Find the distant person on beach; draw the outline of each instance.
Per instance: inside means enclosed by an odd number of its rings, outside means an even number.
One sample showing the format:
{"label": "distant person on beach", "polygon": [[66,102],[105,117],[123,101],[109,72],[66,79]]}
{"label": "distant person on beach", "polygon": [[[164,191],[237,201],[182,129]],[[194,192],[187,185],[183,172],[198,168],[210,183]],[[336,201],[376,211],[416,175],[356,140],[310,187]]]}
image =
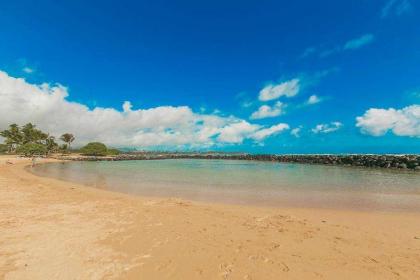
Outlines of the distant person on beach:
{"label": "distant person on beach", "polygon": [[36,163],[36,157],[34,157],[36,156],[32,157],[32,162],[31,167],[34,167]]}

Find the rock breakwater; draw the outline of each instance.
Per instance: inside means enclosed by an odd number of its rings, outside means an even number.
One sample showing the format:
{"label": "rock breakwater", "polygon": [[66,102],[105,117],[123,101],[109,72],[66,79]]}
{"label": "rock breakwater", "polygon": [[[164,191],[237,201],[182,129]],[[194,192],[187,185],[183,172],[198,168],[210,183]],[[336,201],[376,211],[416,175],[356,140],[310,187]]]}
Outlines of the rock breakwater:
{"label": "rock breakwater", "polygon": [[283,155],[257,154],[245,154],[201,153],[154,153],[146,152],[144,153],[133,153],[121,154],[116,156],[98,157],[83,156],[71,157],[59,157],[59,159],[75,160],[80,161],[110,161],[133,160],[148,160],[171,159],[213,159],[236,160],[267,161],[289,163],[314,164],[333,165],[339,165],[365,167],[376,168],[387,168],[407,170],[406,169],[420,171],[420,155],[364,155],[360,154],[356,155]]}

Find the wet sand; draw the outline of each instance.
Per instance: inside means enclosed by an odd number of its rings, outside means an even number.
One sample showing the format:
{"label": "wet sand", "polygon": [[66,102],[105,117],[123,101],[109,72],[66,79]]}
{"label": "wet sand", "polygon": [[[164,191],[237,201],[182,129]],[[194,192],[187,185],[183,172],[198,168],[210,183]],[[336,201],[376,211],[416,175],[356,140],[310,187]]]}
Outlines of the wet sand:
{"label": "wet sand", "polygon": [[[0,279],[338,279],[420,279],[420,212],[369,212],[327,209],[293,208],[271,208],[227,205],[193,202],[174,198],[170,199],[140,197],[110,192],[48,178],[38,177],[23,169],[31,160],[0,156]],[[14,164],[5,164],[8,159]]]}

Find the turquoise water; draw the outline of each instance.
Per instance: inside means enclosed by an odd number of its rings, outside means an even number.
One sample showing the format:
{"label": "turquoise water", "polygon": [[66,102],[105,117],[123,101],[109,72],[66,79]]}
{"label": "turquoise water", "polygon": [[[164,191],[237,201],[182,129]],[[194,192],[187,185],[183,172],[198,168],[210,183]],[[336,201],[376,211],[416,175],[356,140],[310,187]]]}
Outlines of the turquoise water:
{"label": "turquoise water", "polygon": [[83,184],[94,187],[115,191],[146,196],[171,197],[215,202],[275,206],[324,207],[381,210],[420,210],[420,173],[411,171],[400,171],[317,165],[290,164],[266,162],[223,160],[172,159],[173,160],[97,162],[73,162],[44,164],[36,166],[32,170],[35,174]]}

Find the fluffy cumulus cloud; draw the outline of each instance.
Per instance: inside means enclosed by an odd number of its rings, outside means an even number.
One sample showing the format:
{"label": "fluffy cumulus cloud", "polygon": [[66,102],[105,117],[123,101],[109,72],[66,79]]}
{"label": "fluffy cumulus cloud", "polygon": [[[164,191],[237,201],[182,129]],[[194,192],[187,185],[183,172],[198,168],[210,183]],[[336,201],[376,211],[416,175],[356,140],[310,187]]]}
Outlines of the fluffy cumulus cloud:
{"label": "fluffy cumulus cloud", "polygon": [[403,136],[420,137],[420,105],[412,105],[401,109],[388,108],[390,109],[382,109],[372,108],[366,111],[364,115],[356,118],[356,126],[360,128],[362,133],[380,137],[390,131],[396,135]]}
{"label": "fluffy cumulus cloud", "polygon": [[316,127],[312,129],[312,132],[316,134],[321,133],[329,133],[334,132],[341,128],[344,125],[340,122],[332,122],[328,124],[319,124],[315,126]]}
{"label": "fluffy cumulus cloud", "polygon": [[67,88],[59,84],[53,85],[46,83],[38,85],[29,83],[23,79],[9,76],[6,72],[0,71],[0,129],[4,129],[11,123],[23,124],[29,122],[37,124],[40,128],[57,136],[67,132],[73,133],[77,136],[76,145],[82,145],[90,141],[100,141],[112,146],[123,147],[192,147],[196,148],[230,144],[237,144],[247,140],[258,142],[278,133],[285,129],[286,124],[281,124],[269,127],[253,124],[233,116],[224,117],[216,114],[195,113],[188,106],[163,106],[146,109],[134,109],[130,102],[124,102],[121,111],[111,108],[102,108],[98,107],[90,109],[85,105],[67,100],[68,94]]}
{"label": "fluffy cumulus cloud", "polygon": [[277,84],[272,84],[268,85],[261,90],[259,94],[259,100],[262,101],[268,101],[277,99],[283,96],[288,97],[292,97],[298,94],[298,93],[300,89],[300,80],[296,78],[294,79]]}
{"label": "fluffy cumulus cloud", "polygon": [[284,106],[285,106],[282,102],[278,101],[272,106],[266,105],[264,105],[260,106],[257,111],[253,112],[250,117],[252,119],[260,119],[274,117],[278,116],[282,114],[283,114]]}

